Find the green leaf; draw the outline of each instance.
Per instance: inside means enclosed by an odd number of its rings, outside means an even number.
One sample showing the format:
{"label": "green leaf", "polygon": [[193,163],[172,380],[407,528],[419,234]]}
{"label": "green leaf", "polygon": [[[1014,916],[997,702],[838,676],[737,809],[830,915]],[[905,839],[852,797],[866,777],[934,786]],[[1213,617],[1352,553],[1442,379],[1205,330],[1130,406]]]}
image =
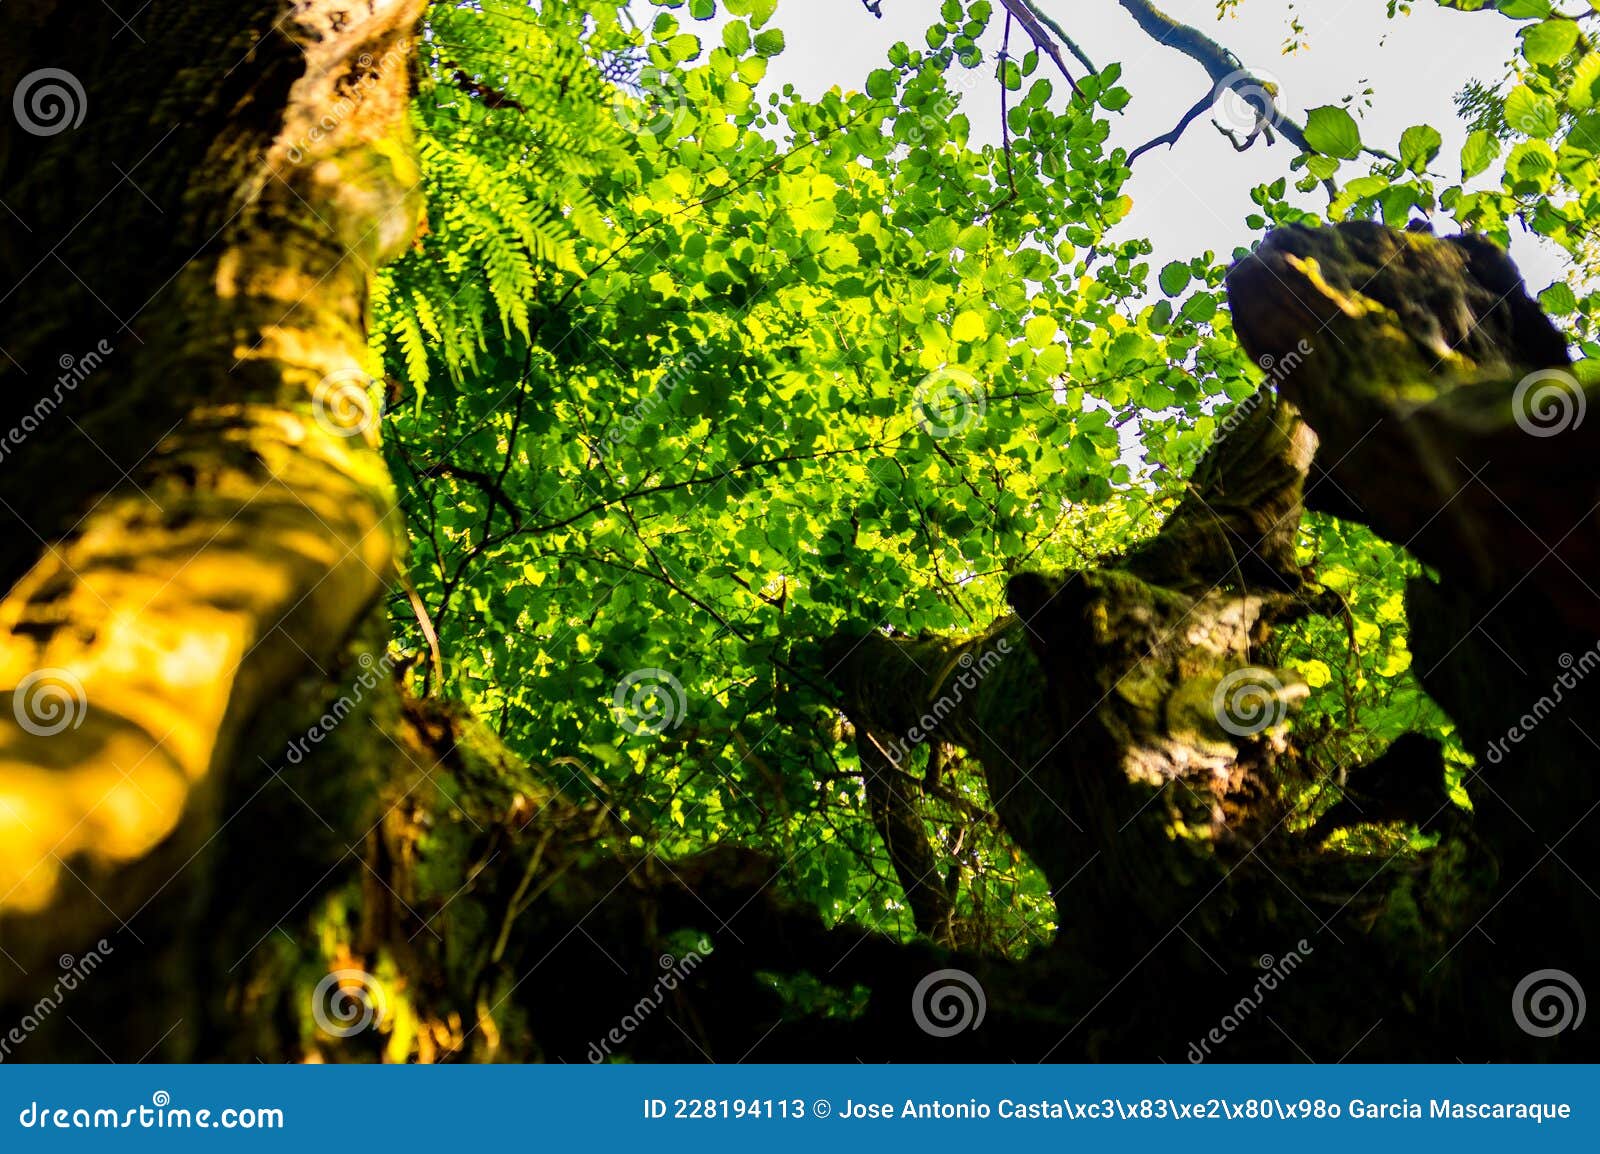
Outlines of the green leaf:
{"label": "green leaf", "polygon": [[1520,30],[1523,54],[1530,63],[1546,65],[1557,64],[1572,51],[1577,41],[1578,27],[1574,21],[1566,19],[1548,19]]}
{"label": "green leaf", "polygon": [[983,312],[969,310],[961,313],[956,317],[951,330],[952,338],[956,341],[973,341],[983,338],[986,334],[986,317]]}
{"label": "green leaf", "polygon": [[1566,99],[1567,106],[1574,111],[1585,111],[1595,104],[1595,83],[1600,80],[1600,53],[1591,52],[1584,55],[1575,67]]}
{"label": "green leaf", "polygon": [[1585,113],[1576,119],[1564,142],[1564,146],[1581,150],[1600,157],[1600,113]]}
{"label": "green leaf", "polygon": [[1195,323],[1206,323],[1212,320],[1218,312],[1219,302],[1215,294],[1207,292],[1198,292],[1184,302],[1181,311],[1184,316]]}
{"label": "green leaf", "polygon": [[1468,179],[1485,171],[1500,153],[1500,141],[1487,131],[1479,130],[1470,133],[1462,149],[1461,159],[1463,179]]}
{"label": "green leaf", "polygon": [[1442,145],[1442,137],[1434,127],[1425,124],[1408,127],[1402,134],[1400,142],[1400,153],[1402,161],[1409,170],[1420,175],[1438,154]]}
{"label": "green leaf", "polygon": [[1342,191],[1351,198],[1363,198],[1375,196],[1381,193],[1391,185],[1388,177],[1380,174],[1370,174],[1365,176],[1355,178],[1345,183]]}
{"label": "green leaf", "polygon": [[1388,187],[1380,197],[1384,223],[1393,228],[1403,227],[1410,217],[1411,209],[1419,204],[1419,191],[1413,184],[1404,184]]}
{"label": "green leaf", "polygon": [[1353,159],[1359,155],[1362,147],[1356,122],[1347,111],[1336,106],[1322,106],[1309,110],[1305,131],[1306,140],[1314,150],[1325,155],[1347,159]]}
{"label": "green leaf", "polygon": [[749,26],[742,21],[734,20],[725,25],[723,29],[723,42],[725,47],[736,56],[742,56],[750,50],[751,40]]}
{"label": "green leaf", "polygon": [[667,41],[665,47],[671,59],[675,62],[684,62],[692,60],[700,54],[701,44],[699,37],[691,34],[680,34]]}
{"label": "green leaf", "polygon": [[1306,164],[1307,171],[1317,180],[1325,180],[1335,175],[1341,165],[1337,158],[1313,154],[1308,156]]}
{"label": "green leaf", "polygon": [[1158,278],[1161,289],[1168,296],[1177,296],[1188,284],[1191,278],[1191,272],[1187,263],[1175,261],[1169,263],[1162,268]]}
{"label": "green leaf", "polygon": [[1319,688],[1330,683],[1332,679],[1332,673],[1326,662],[1316,659],[1313,659],[1297,663],[1297,667],[1310,687],[1314,689]]}
{"label": "green leaf", "polygon": [[1532,183],[1542,190],[1546,185],[1556,166],[1556,157],[1550,146],[1541,140],[1530,140],[1516,146],[1509,155],[1506,166],[1507,175],[1518,181]]}
{"label": "green leaf", "polygon": [[769,20],[776,10],[777,0],[726,0],[726,6],[730,13],[739,16],[748,16],[753,27],[759,28]]}
{"label": "green leaf", "polygon": [[781,29],[769,29],[758,33],[754,39],[754,47],[757,54],[763,57],[768,58],[779,55],[786,47],[785,36]]}
{"label": "green leaf", "polygon": [[1521,134],[1537,138],[1546,138],[1554,134],[1559,126],[1559,116],[1554,102],[1545,96],[1536,93],[1526,85],[1519,85],[1507,96],[1504,107],[1504,116],[1507,126]]}
{"label": "green leaf", "polygon": [[1058,324],[1052,316],[1036,316],[1028,320],[1024,327],[1025,338],[1030,346],[1036,350],[1045,348],[1054,340],[1059,328]]}
{"label": "green leaf", "polygon": [[1556,282],[1540,293],[1538,299],[1545,311],[1554,315],[1563,316],[1571,314],[1577,310],[1577,301],[1574,293],[1570,286],[1562,282]]}

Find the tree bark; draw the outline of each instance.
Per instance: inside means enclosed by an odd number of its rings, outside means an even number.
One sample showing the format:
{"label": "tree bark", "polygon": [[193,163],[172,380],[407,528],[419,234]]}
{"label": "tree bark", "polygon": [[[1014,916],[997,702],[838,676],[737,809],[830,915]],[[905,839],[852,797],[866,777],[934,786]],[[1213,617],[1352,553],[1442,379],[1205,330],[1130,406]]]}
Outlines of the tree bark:
{"label": "tree bark", "polygon": [[[1593,575],[1600,555],[1597,425],[1584,419],[1593,392],[1568,371],[1566,340],[1541,313],[1503,250],[1471,236],[1443,239],[1352,223],[1335,230],[1283,230],[1229,275],[1237,332],[1253,354],[1275,354],[1304,340],[1316,349],[1281,385],[1317,429],[1332,483],[1321,492],[1331,509],[1410,549],[1437,572],[1407,586],[1410,644],[1422,686],[1450,713],[1477,764],[1467,783],[1482,860],[1499,878],[1484,888],[1484,915],[1448,943],[1451,963],[1467,973],[1486,1007],[1507,1006],[1529,974],[1557,969],[1595,990],[1600,943],[1592,906],[1600,862],[1600,796],[1594,771],[1600,680],[1588,676],[1600,662],[1600,600]],[[1537,1057],[1595,1053],[1592,1032],[1536,1041],[1509,1030],[1504,1012],[1487,1016],[1503,1033],[1477,1042],[1476,1052],[1494,1055],[1496,1044]]]}
{"label": "tree bark", "polygon": [[36,64],[54,58],[70,76],[66,99],[83,112],[40,134],[21,127],[6,138],[3,197],[11,214],[2,266],[10,294],[0,335],[12,464],[0,477],[7,593],[0,605],[0,680],[14,699],[0,719],[0,938],[16,962],[0,989],[50,980],[54,957],[113,928],[167,887],[203,888],[186,863],[218,833],[230,775],[259,754],[246,737],[299,686],[302,708],[329,684],[322,670],[351,645],[392,570],[399,541],[391,489],[366,412],[365,307],[372,270],[412,237],[418,178],[403,141],[410,37],[423,0],[152,4],[142,45],[109,13],[37,0],[12,6],[0,66],[9,87],[37,88]]}
{"label": "tree bark", "polygon": [[[1073,1053],[1171,1056],[1170,1043],[1231,1015],[1214,1001],[1215,971],[1236,975],[1253,951],[1279,955],[1289,941],[1318,956],[1273,1003],[1273,1034],[1229,1040],[1229,1057],[1341,1056],[1358,1043],[1366,1057],[1573,1057],[1593,1051],[1579,1032],[1546,1037],[1528,1030],[1527,980],[1553,968],[1582,983],[1596,953],[1585,909],[1595,871],[1591,752],[1580,722],[1595,691],[1580,676],[1600,661],[1592,629],[1593,449],[1574,414],[1584,399],[1573,378],[1556,378],[1569,406],[1559,440],[1534,435],[1519,379],[1566,365],[1564,341],[1528,297],[1505,254],[1474,238],[1446,241],[1364,225],[1276,233],[1228,278],[1236,330],[1282,382],[1224,431],[1196,472],[1190,492],[1154,538],[1104,570],[1012,579],[1016,614],[976,640],[847,636],[834,644],[834,676],[858,730],[957,743],[979,756],[1004,826],[1051,880],[1062,922],[1053,967]],[[1342,802],[1313,822],[1292,807],[1307,791],[1289,714],[1303,688],[1284,670],[1253,668],[1275,622],[1339,608],[1293,564],[1301,502],[1363,521],[1440,569],[1440,580],[1413,583],[1408,602],[1422,681],[1458,720],[1481,769],[1469,779],[1473,820],[1448,801],[1438,747],[1409,734],[1371,765],[1352,769]],[[1007,636],[1026,638],[1037,668],[987,681],[930,723],[918,720],[942,684],[927,672]],[[1438,846],[1397,862],[1322,848],[1339,823],[1406,821],[1440,836]],[[1576,669],[1553,706],[1528,669]],[[1538,730],[1517,749],[1504,738],[1532,708]],[[1184,990],[1154,1014],[1134,989]],[[1245,716],[1231,716],[1229,686],[1248,690]]]}

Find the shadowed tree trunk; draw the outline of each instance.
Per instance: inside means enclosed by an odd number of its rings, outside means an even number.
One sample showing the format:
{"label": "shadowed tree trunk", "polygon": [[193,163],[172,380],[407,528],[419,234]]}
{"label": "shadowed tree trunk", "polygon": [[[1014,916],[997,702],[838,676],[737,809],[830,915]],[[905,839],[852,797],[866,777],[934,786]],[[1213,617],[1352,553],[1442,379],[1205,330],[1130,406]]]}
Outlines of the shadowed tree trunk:
{"label": "shadowed tree trunk", "polygon": [[[1249,352],[1286,369],[1278,395],[1257,394],[1196,469],[1188,495],[1154,538],[1108,569],[1011,580],[1014,617],[973,639],[894,639],[877,633],[839,638],[830,655],[848,716],[881,747],[951,741],[978,756],[1004,826],[1050,878],[1063,927],[1049,966],[1061,976],[1070,1040],[1054,1053],[1173,1057],[1225,1017],[1252,955],[1281,957],[1291,947],[1316,955],[1271,1005],[1272,1031],[1228,1040],[1229,1057],[1340,1057],[1359,1043],[1364,1057],[1558,1057],[1589,1053],[1580,1034],[1547,1039],[1527,1030],[1529,975],[1593,973],[1587,877],[1594,875],[1593,748],[1581,724],[1594,689],[1570,674],[1555,699],[1530,671],[1593,667],[1597,599],[1587,584],[1595,543],[1593,446],[1578,430],[1584,391],[1567,375],[1564,342],[1527,296],[1511,263],[1493,245],[1352,226],[1276,233],[1228,278],[1235,325]],[[1411,735],[1344,782],[1346,799],[1312,824],[1289,804],[1305,781],[1289,718],[1304,686],[1255,660],[1275,623],[1340,608],[1294,565],[1294,536],[1302,504],[1365,522],[1441,570],[1410,589],[1413,642],[1424,683],[1459,721],[1481,768],[1469,781],[1473,820],[1448,800],[1439,748]],[[1399,819],[1443,834],[1438,846],[1407,862],[1322,851],[1321,841],[1336,825]],[[1011,660],[961,694],[945,692],[945,670],[972,653],[1026,643],[1033,660]],[[1513,758],[1504,739],[1530,711],[1545,724]],[[1150,989],[1186,991],[1151,1005]],[[1529,395],[1528,374],[1553,393]]]}
{"label": "shadowed tree trunk", "polygon": [[[1335,231],[1287,230],[1276,234],[1229,277],[1237,330],[1252,353],[1272,353],[1307,339],[1316,350],[1282,386],[1317,429],[1333,483],[1323,491],[1329,510],[1363,522],[1414,552],[1438,572],[1408,584],[1410,644],[1423,686],[1450,713],[1478,764],[1469,781],[1475,831],[1499,877],[1484,896],[1483,920],[1450,940],[1449,964],[1461,969],[1500,1026],[1520,982],[1534,972],[1560,969],[1595,990],[1599,952],[1592,880],[1600,866],[1600,781],[1595,772],[1600,749],[1600,680],[1588,676],[1600,663],[1600,596],[1595,576],[1600,555],[1600,429],[1584,418],[1591,392],[1568,372],[1566,342],[1536,307],[1504,252],[1470,236],[1448,240],[1351,224]],[[1556,1040],[1506,1035],[1503,1042],[1532,1057],[1595,1053],[1595,1034],[1575,1031]]]}
{"label": "shadowed tree trunk", "polygon": [[0,935],[13,962],[0,988],[50,983],[57,955],[117,930],[157,895],[202,908],[217,878],[185,864],[217,835],[238,770],[256,763],[265,716],[295,697],[299,711],[327,694],[329,666],[365,651],[355,636],[393,570],[399,530],[366,399],[365,307],[372,270],[413,236],[417,178],[401,132],[409,89],[407,44],[423,0],[152,4],[144,38],[109,12],[38,0],[10,6],[0,71],[37,105],[8,135],[4,156],[7,221],[4,404],[13,446],[0,491],[9,526],[0,563],[11,589],[0,604],[0,684],[12,689],[15,708],[0,716]]}

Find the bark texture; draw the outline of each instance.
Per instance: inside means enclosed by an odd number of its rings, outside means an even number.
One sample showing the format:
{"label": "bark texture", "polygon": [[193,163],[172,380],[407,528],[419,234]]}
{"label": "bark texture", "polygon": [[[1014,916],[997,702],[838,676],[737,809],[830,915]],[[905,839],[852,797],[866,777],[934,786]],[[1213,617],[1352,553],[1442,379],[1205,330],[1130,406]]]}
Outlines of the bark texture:
{"label": "bark texture", "polygon": [[[1276,232],[1228,278],[1235,326],[1251,354],[1283,367],[1281,383],[1222,433],[1159,534],[1111,566],[1090,572],[1014,577],[1010,592],[1016,614],[977,639],[845,637],[834,646],[834,674],[853,722],[882,745],[904,744],[904,734],[962,745],[980,758],[1003,824],[1052,881],[1062,924],[1055,955],[1037,965],[1059,975],[1056,1011],[1072,1022],[1054,1056],[1171,1056],[1171,1044],[1241,1012],[1219,1001],[1252,952],[1279,957],[1290,945],[1315,955],[1271,1007],[1272,1032],[1228,1042],[1228,1057],[1339,1058],[1358,1043],[1365,1058],[1572,1057],[1593,1052],[1583,1034],[1533,1032],[1528,979],[1550,969],[1592,986],[1594,850],[1592,748],[1583,720],[1597,702],[1583,677],[1596,662],[1593,563],[1596,485],[1584,389],[1568,374],[1564,340],[1530,299],[1508,258],[1488,242],[1353,226]],[[1342,783],[1344,800],[1314,821],[1293,807],[1307,783],[1292,732],[1293,703],[1306,691],[1287,672],[1258,665],[1275,623],[1339,609],[1293,561],[1302,504],[1361,521],[1415,552],[1440,573],[1409,590],[1412,642],[1423,683],[1455,717],[1480,768],[1470,777],[1471,815],[1449,801],[1439,747],[1411,734]],[[1322,842],[1338,826],[1399,820],[1439,836],[1437,846],[1407,859],[1329,852]],[[1000,671],[928,719],[949,661],[1009,637],[1028,643],[1032,664]],[[1147,990],[1183,991],[1151,1009]]]}
{"label": "bark texture", "polygon": [[1524,978],[1541,970],[1563,970],[1591,992],[1599,979],[1600,933],[1593,916],[1594,882],[1600,862],[1600,781],[1594,773],[1600,686],[1593,677],[1600,626],[1595,564],[1600,537],[1596,426],[1584,417],[1594,392],[1567,371],[1566,341],[1531,300],[1507,255],[1488,242],[1349,225],[1336,230],[1278,232],[1229,278],[1238,332],[1253,353],[1272,352],[1305,338],[1316,351],[1282,386],[1317,429],[1333,483],[1322,491],[1330,509],[1407,546],[1438,573],[1409,584],[1410,643],[1424,688],[1451,714],[1478,765],[1468,782],[1479,859],[1497,880],[1483,888],[1483,920],[1451,943],[1450,964],[1461,969],[1504,1033],[1490,1042],[1536,1058],[1595,1054],[1594,1032],[1529,1039],[1492,1008],[1510,1005]]}
{"label": "bark texture", "polygon": [[[0,936],[17,966],[0,984],[48,978],[55,956],[112,929],[173,884],[190,896],[203,872],[183,868],[220,831],[229,775],[258,751],[241,738],[294,687],[327,686],[324,669],[351,641],[392,571],[398,545],[392,495],[365,409],[365,306],[372,269],[413,234],[417,175],[402,143],[408,82],[406,45],[423,0],[312,3],[154,3],[143,44],[107,13],[42,1],[11,6],[0,68],[11,91],[47,60],[71,74],[83,121],[50,133],[12,130],[5,151],[6,248],[5,405],[15,459],[0,478],[7,594],[0,604],[0,678],[15,706],[0,716]],[[82,380],[57,389],[58,370],[106,349]]]}

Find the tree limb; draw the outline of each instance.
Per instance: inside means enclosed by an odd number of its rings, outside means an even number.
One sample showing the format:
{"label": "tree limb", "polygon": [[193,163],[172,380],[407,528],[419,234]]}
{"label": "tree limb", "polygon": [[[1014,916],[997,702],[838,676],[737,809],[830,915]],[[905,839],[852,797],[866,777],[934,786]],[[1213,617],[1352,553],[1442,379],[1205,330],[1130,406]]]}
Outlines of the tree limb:
{"label": "tree limb", "polygon": [[1003,6],[1025,28],[1037,49],[1051,59],[1076,93],[1080,91],[1063,58],[1060,49],[1032,7],[1024,0],[1001,0]]}
{"label": "tree limb", "polygon": [[1090,74],[1098,73],[1100,69],[1091,61],[1080,47],[1058,22],[1040,9],[1034,0],[1019,0],[1023,5],[1038,18],[1073,55]]}
{"label": "tree limb", "polygon": [[[1192,26],[1179,23],[1146,0],[1117,0],[1146,34],[1159,43],[1173,48],[1194,60],[1205,70],[1214,87],[1203,103],[1208,108],[1224,88],[1234,91],[1256,113],[1257,123],[1245,146],[1259,133],[1275,129],[1302,151],[1314,151],[1307,142],[1302,127],[1283,113],[1276,100],[1276,84],[1253,74],[1230,50]],[[1172,144],[1203,109],[1198,103],[1171,132],[1135,150],[1134,157],[1162,143]]]}

